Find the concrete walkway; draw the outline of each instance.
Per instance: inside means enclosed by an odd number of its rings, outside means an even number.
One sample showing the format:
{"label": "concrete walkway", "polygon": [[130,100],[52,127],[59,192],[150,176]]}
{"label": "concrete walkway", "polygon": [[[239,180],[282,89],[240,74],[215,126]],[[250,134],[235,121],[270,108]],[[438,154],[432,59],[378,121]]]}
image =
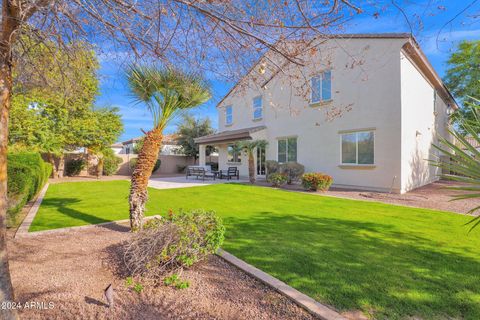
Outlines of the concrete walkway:
{"label": "concrete walkway", "polygon": [[195,177],[189,177],[187,180],[186,177],[182,175],[183,176],[169,177],[163,177],[151,178],[149,181],[149,186],[153,188],[162,189],[183,188],[201,186],[205,186],[214,184],[231,183],[245,183],[249,181],[245,179],[236,180],[236,179],[229,180],[223,179],[222,180],[218,179],[215,180],[211,179],[205,179],[204,181],[200,179],[196,179]]}

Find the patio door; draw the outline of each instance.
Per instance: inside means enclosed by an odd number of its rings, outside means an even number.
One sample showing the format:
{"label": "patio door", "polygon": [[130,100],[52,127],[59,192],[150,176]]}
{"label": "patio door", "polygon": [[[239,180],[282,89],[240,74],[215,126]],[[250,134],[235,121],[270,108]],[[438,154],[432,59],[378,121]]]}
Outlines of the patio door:
{"label": "patio door", "polygon": [[256,167],[256,173],[257,177],[264,177],[266,173],[265,160],[266,156],[265,155],[265,148],[257,147]]}

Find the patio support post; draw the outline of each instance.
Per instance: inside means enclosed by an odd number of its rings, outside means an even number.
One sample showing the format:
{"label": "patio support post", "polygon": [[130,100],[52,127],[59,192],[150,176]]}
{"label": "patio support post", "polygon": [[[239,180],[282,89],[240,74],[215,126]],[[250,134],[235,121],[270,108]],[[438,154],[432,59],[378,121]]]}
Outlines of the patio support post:
{"label": "patio support post", "polygon": [[200,166],[204,166],[206,163],[206,145],[202,144],[200,144],[199,147],[199,164]]}

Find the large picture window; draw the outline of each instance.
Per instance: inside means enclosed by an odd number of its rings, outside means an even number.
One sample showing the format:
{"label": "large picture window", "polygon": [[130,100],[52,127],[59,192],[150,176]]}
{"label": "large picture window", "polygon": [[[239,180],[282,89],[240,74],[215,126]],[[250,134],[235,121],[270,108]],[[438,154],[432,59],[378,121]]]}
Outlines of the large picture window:
{"label": "large picture window", "polygon": [[227,162],[232,163],[241,163],[241,151],[239,148],[232,144],[229,144],[227,148]]}
{"label": "large picture window", "polygon": [[225,121],[226,125],[229,125],[233,123],[233,107],[231,106],[226,106],[225,111]]}
{"label": "large picture window", "polygon": [[342,164],[362,165],[365,164],[374,164],[374,131],[361,131],[357,132],[345,133],[341,135],[341,150]]}
{"label": "large picture window", "polygon": [[253,99],[253,118],[256,119],[261,119],[263,116],[263,109],[262,100],[262,96],[258,96]]}
{"label": "large picture window", "polygon": [[289,138],[283,138],[278,140],[277,156],[278,162],[282,163],[294,161],[295,163],[297,160],[297,138],[295,137],[291,137]]}
{"label": "large picture window", "polygon": [[311,78],[311,103],[316,103],[330,100],[332,99],[331,86],[331,71],[326,71]]}

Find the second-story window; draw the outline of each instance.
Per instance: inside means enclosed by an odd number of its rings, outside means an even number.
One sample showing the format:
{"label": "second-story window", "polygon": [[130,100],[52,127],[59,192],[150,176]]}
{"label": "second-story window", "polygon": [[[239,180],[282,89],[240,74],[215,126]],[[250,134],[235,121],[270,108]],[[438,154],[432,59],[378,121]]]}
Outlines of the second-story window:
{"label": "second-story window", "polygon": [[225,109],[225,121],[226,125],[229,125],[233,123],[233,107],[231,106],[227,106]]}
{"label": "second-story window", "polygon": [[259,119],[261,119],[263,116],[263,109],[262,96],[258,96],[253,99],[253,116],[254,120]]}
{"label": "second-story window", "polygon": [[331,91],[331,71],[325,71],[311,78],[311,103],[316,103],[331,100],[332,96]]}

